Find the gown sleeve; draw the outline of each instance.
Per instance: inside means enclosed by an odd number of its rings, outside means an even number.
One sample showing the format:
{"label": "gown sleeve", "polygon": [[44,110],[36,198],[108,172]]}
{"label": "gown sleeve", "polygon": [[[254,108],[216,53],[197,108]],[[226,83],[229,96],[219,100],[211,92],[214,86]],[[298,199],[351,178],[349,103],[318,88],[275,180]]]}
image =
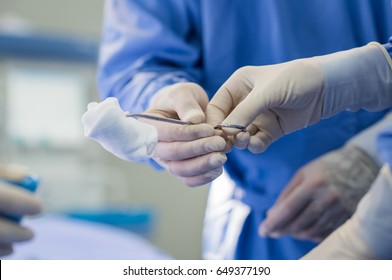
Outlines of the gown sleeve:
{"label": "gown sleeve", "polygon": [[98,73],[98,84],[102,98],[114,97],[118,99],[123,110],[138,113],[145,111],[148,107],[150,98],[162,87],[180,82],[198,82],[200,78],[200,40],[198,34],[196,21],[197,2],[189,0],[169,0],[164,2],[157,0],[108,0],[105,4],[103,31],[100,51]]}

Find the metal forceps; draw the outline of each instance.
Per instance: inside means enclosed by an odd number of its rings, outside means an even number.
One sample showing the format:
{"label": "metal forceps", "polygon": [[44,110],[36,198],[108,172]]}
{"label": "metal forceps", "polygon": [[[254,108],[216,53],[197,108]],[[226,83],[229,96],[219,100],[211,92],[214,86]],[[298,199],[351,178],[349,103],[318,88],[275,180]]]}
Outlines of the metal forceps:
{"label": "metal forceps", "polygon": [[[153,116],[155,115],[141,114],[134,114],[126,113],[125,117],[142,118],[147,119],[164,122],[175,124],[184,125],[194,125],[195,123],[183,121],[175,119],[163,117]],[[229,124],[221,124],[214,126],[214,129],[222,130],[224,128],[236,129],[242,132],[247,132],[246,127],[242,126],[243,125]]]}

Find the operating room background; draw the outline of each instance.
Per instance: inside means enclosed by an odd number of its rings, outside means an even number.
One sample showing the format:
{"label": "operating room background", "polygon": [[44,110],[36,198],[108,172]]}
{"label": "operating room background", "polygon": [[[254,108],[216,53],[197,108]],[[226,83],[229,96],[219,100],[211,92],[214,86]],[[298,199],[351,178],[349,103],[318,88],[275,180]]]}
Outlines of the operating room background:
{"label": "operating room background", "polygon": [[[96,63],[92,62],[52,58],[38,59],[30,57],[0,55],[0,133],[7,136],[1,138],[1,159],[26,165],[40,176],[42,182],[38,192],[42,198],[47,213],[68,213],[83,210],[91,211],[114,208],[125,209],[131,213],[146,213],[150,215],[150,229],[143,234],[155,245],[177,259],[201,259],[201,232],[208,187],[188,188],[166,172],[158,172],[146,165],[121,161],[108,153],[95,143],[84,138],[80,118],[89,101],[99,100],[95,80]],[[34,34],[44,34],[45,38],[53,36],[57,38],[87,39],[97,44],[101,33],[103,0],[64,1],[60,0],[0,0],[0,32],[24,34],[34,30]]]}

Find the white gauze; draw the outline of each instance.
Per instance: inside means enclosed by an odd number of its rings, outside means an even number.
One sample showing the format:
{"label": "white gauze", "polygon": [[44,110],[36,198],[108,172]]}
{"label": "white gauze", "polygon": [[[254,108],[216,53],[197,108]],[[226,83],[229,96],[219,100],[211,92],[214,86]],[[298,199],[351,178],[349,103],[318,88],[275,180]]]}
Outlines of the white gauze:
{"label": "white gauze", "polygon": [[133,161],[146,159],[152,156],[158,140],[158,134],[157,130],[154,126],[140,122],[132,118],[127,118],[120,107],[117,99],[110,97],[99,103],[93,102],[88,104],[88,111],[83,115],[82,120],[84,127],[84,132],[85,136],[101,144],[103,148],[120,158],[127,161]]}

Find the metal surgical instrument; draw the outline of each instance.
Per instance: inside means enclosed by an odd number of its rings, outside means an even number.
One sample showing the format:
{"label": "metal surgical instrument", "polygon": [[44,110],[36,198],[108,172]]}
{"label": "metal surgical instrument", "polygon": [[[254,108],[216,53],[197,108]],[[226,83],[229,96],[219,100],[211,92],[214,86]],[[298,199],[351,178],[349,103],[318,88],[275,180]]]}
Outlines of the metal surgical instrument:
{"label": "metal surgical instrument", "polygon": [[[134,114],[126,113],[125,115],[126,117],[141,118],[147,119],[164,122],[175,124],[184,125],[194,125],[195,123],[169,118],[145,114]],[[247,132],[246,127],[242,126],[243,125],[229,124],[221,124],[214,126],[214,129],[218,129],[221,130],[224,128],[236,129],[241,131],[242,132]]]}

